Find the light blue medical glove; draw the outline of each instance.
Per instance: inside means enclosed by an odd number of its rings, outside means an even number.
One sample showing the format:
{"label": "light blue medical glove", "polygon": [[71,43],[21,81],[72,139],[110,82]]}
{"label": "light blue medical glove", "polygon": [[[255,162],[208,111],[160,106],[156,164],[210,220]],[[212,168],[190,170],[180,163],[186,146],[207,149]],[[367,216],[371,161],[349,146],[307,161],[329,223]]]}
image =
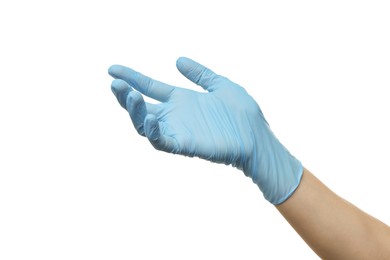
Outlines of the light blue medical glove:
{"label": "light blue medical glove", "polygon": [[[152,79],[124,66],[114,65],[109,68],[109,74],[116,79],[112,83],[112,90],[122,107],[126,109],[130,115],[135,128],[140,135],[146,136],[155,148],[163,151],[192,157],[196,156],[210,161],[234,166],[240,169],[258,185],[267,200],[274,204],[280,204],[290,197],[299,184],[303,170],[301,163],[286,150],[273,134],[258,105],[245,89],[226,78],[216,74],[209,69],[188,58],[179,58],[176,65],[179,71],[191,81],[204,88],[207,92],[199,92],[166,84]],[[146,103],[140,93],[161,102],[157,104]]]}

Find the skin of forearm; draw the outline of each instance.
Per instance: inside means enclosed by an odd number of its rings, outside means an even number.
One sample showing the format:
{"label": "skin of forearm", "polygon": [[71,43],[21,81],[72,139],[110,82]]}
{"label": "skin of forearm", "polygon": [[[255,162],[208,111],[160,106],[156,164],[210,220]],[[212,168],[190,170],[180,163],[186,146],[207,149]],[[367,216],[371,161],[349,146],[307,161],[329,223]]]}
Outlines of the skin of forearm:
{"label": "skin of forearm", "polygon": [[294,193],[288,200],[281,204],[276,206],[278,210],[303,239],[312,249],[318,256],[324,259],[390,259],[390,227],[359,209],[355,206],[338,196],[328,188],[305,168],[300,185]]}

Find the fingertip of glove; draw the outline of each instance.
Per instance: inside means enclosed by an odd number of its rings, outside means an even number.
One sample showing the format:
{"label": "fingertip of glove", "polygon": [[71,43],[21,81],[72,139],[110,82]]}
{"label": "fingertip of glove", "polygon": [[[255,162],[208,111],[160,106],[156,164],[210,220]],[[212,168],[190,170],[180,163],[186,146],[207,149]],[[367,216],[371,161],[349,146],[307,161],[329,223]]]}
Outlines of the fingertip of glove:
{"label": "fingertip of glove", "polygon": [[118,82],[121,80],[115,79],[114,79],[111,84],[111,90],[114,95],[117,96],[120,88],[121,86],[121,82]]}
{"label": "fingertip of glove", "polygon": [[109,75],[113,75],[112,74],[115,69],[115,66],[117,65],[111,65],[108,69],[108,71],[107,71]]}
{"label": "fingertip of glove", "polygon": [[185,57],[182,56],[178,58],[176,62],[176,65],[178,69],[180,69],[184,68],[184,67],[189,61],[193,61],[192,60],[186,57]]}
{"label": "fingertip of glove", "polygon": [[120,79],[114,79],[111,84],[111,88],[119,89],[126,88],[128,87],[127,83],[124,81]]}
{"label": "fingertip of glove", "polygon": [[108,69],[108,74],[112,76],[112,77],[116,77],[116,76],[123,66],[119,65],[114,64],[116,65],[111,65]]}
{"label": "fingertip of glove", "polygon": [[128,111],[131,111],[141,104],[143,101],[142,95],[139,93],[135,91],[132,91],[127,95],[126,100],[126,107]]}

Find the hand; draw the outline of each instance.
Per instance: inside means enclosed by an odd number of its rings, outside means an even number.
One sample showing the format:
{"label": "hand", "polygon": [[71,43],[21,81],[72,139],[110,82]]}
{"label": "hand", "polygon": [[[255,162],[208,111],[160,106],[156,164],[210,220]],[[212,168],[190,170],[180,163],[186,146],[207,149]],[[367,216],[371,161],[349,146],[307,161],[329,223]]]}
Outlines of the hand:
{"label": "hand", "polygon": [[[152,79],[129,68],[118,65],[111,66],[108,73],[116,79],[112,83],[112,90],[122,107],[128,111],[135,127],[139,134],[147,137],[155,148],[163,151],[192,157],[196,156],[213,162],[222,163],[239,168],[257,184],[263,192],[266,199],[275,204],[279,204],[286,200],[294,191],[298,185],[301,178],[303,169],[301,163],[293,157],[273,135],[258,105],[245,89],[226,78],[216,74],[209,69],[188,58],[178,58],[177,63],[177,68],[184,76],[204,89],[207,93],[172,86]],[[162,102],[158,104],[146,103],[140,93]]]}

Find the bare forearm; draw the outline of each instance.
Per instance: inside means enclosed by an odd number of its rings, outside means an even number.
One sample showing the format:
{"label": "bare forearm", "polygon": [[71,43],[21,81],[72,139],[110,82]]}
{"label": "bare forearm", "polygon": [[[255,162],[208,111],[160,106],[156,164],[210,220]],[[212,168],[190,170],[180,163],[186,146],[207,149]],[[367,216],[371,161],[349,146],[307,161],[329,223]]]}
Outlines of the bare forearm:
{"label": "bare forearm", "polygon": [[280,212],[305,241],[321,258],[328,259],[390,259],[390,228],[383,223],[362,211],[353,205],[338,196],[329,189],[307,170],[305,169],[300,185],[293,195],[287,201],[276,207]]}

